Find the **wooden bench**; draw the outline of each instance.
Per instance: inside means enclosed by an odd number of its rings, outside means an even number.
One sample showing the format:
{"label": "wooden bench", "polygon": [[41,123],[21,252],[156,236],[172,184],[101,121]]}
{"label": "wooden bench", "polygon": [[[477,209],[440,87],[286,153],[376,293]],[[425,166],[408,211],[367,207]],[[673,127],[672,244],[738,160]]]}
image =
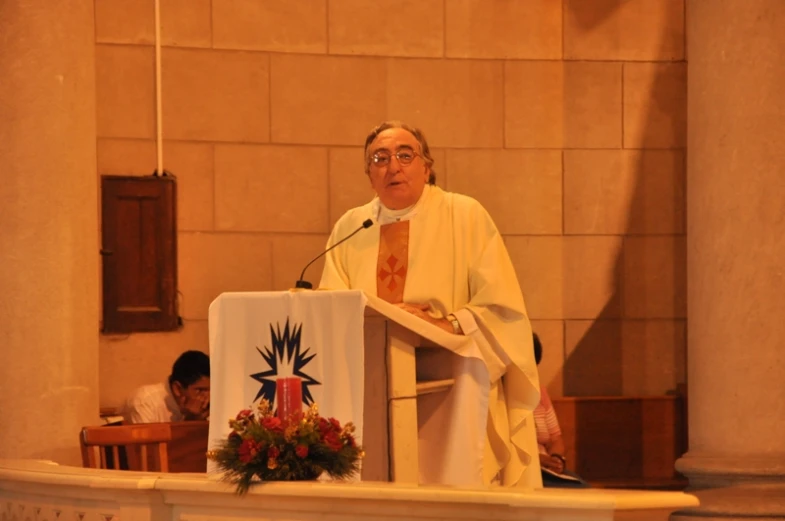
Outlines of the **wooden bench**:
{"label": "wooden bench", "polygon": [[102,426],[89,426],[82,429],[79,436],[83,465],[87,468],[93,468],[121,470],[125,468],[134,469],[138,465],[138,469],[143,471],[154,470],[168,472],[169,468],[168,464],[169,460],[167,445],[172,439],[171,430],[169,424],[153,424],[124,425]]}
{"label": "wooden bench", "polygon": [[[667,396],[631,397],[567,397],[553,398],[554,407],[562,429],[569,466],[594,486],[602,488],[625,488],[659,490],[683,490],[687,483],[686,479],[674,471],[674,462],[686,452],[687,444],[685,401],[681,395]],[[207,422],[183,422],[175,426],[173,443],[169,443],[170,472],[200,472],[204,468],[207,431]],[[416,395],[444,391],[452,385],[452,380],[419,381],[416,386]],[[103,415],[111,415],[116,412],[108,408],[101,411]]]}
{"label": "wooden bench", "polygon": [[625,397],[565,397],[553,399],[554,407],[561,427],[569,466],[594,486],[606,488],[628,488],[662,490],[683,490],[687,483],[686,479],[675,471],[673,463],[687,451],[686,416],[684,398],[677,395],[668,396]]}
{"label": "wooden bench", "polygon": [[123,470],[150,470],[168,472],[205,472],[207,461],[206,454],[207,450],[209,421],[185,421],[183,422],[143,424],[131,425],[105,425],[83,428],[80,434],[80,443],[82,447],[83,466],[95,468],[111,468]]}

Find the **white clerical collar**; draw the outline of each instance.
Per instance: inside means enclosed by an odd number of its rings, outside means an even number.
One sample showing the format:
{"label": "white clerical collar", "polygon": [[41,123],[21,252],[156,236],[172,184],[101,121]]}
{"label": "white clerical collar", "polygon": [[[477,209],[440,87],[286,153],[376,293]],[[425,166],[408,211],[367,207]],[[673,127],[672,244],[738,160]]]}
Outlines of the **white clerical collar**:
{"label": "white clerical collar", "polygon": [[377,216],[376,219],[379,225],[383,225],[396,222],[411,220],[418,212],[422,207],[425,200],[430,192],[430,185],[426,184],[420,197],[417,202],[413,205],[404,209],[398,210],[390,209],[383,205],[380,200],[376,197],[374,212]]}

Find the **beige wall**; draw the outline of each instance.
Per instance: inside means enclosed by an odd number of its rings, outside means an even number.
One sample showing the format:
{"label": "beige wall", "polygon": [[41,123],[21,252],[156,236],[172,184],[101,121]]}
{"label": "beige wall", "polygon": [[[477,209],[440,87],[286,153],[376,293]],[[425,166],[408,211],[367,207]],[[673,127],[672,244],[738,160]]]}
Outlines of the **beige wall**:
{"label": "beige wall", "polygon": [[[663,394],[685,380],[685,175],[684,171],[686,76],[683,0],[161,0],[164,167],[178,176],[180,310],[186,325],[179,333],[101,337],[101,404],[115,406],[136,385],[165,378],[175,355],[185,348],[207,348],[206,307],[220,292],[230,290],[278,290],[290,287],[306,261],[323,247],[332,224],[343,211],[372,197],[363,173],[361,144],[368,130],[386,118],[402,119],[423,128],[435,150],[438,185],[474,196],[487,207],[507,240],[534,326],[546,345],[541,374],[553,395]],[[156,167],[154,0],[96,0],[96,41],[98,173],[149,175]],[[308,278],[318,282],[321,264],[310,267]]]}

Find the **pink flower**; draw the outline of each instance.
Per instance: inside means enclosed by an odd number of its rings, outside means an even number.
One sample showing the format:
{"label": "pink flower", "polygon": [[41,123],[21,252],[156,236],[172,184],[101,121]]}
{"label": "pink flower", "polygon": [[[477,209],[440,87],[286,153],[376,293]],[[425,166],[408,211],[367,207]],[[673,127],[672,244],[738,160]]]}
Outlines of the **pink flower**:
{"label": "pink flower", "polygon": [[308,448],[307,446],[302,444],[298,444],[295,448],[295,452],[297,456],[304,459],[308,454]]}
{"label": "pink flower", "polygon": [[240,461],[247,464],[254,460],[257,455],[261,450],[262,447],[261,444],[251,439],[247,439],[243,441],[238,449],[238,453]]}
{"label": "pink flower", "polygon": [[277,432],[283,432],[284,428],[282,424],[280,419],[276,417],[266,417],[261,419],[261,426],[270,431]]}

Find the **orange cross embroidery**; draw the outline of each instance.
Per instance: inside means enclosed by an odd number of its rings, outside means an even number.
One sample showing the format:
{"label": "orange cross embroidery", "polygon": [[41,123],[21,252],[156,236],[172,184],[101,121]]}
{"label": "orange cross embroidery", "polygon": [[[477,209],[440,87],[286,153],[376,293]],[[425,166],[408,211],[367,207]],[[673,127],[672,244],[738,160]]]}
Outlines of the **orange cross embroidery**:
{"label": "orange cross embroidery", "polygon": [[379,272],[379,279],[384,282],[389,277],[390,281],[386,284],[390,291],[394,291],[399,283],[398,281],[402,281],[405,277],[407,272],[406,266],[404,266],[402,262],[398,268],[399,260],[391,253],[386,262],[387,267],[382,267]]}

